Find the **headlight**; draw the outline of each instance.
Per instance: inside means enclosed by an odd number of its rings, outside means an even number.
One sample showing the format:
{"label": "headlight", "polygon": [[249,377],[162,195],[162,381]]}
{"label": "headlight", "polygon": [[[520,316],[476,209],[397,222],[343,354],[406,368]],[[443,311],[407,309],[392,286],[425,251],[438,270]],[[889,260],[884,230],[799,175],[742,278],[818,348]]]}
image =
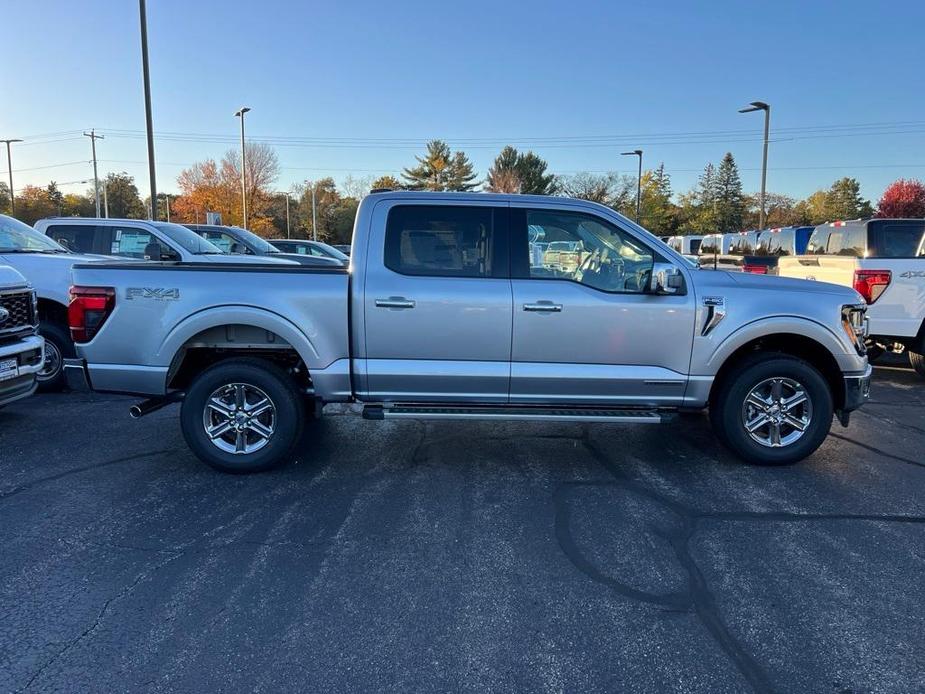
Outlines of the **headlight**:
{"label": "headlight", "polygon": [[843,305],[841,311],[841,323],[846,335],[857,351],[861,355],[866,354],[866,340],[868,333],[868,322],[866,316],[867,305],[863,304],[855,305]]}

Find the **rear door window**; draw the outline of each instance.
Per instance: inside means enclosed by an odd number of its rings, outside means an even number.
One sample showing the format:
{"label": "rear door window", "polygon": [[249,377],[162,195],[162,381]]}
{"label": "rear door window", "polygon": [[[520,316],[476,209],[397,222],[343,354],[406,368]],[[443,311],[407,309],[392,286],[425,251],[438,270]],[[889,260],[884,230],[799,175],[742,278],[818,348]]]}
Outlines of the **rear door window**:
{"label": "rear door window", "polygon": [[916,257],[918,247],[922,244],[925,231],[925,220],[910,222],[884,220],[880,222],[871,222],[870,227],[870,248],[872,257],[893,258],[911,258]]}
{"label": "rear door window", "polygon": [[501,257],[503,253],[495,231],[496,224],[506,219],[507,210],[481,206],[397,205],[390,210],[387,221],[385,244],[385,266],[392,270],[405,275],[456,277],[481,277],[504,276],[508,273],[507,263]]}
{"label": "rear door window", "polygon": [[118,256],[145,259],[145,251],[149,244],[156,243],[163,249],[163,245],[151,232],[137,227],[105,226],[99,227],[104,246],[108,244],[107,248],[104,252]]}
{"label": "rear door window", "polygon": [[830,235],[830,231],[828,227],[817,227],[812,233],[807,248],[807,254],[824,255],[827,251],[828,240]]}
{"label": "rear door window", "polygon": [[52,225],[47,230],[47,236],[60,243],[71,251],[78,253],[93,253],[98,252],[95,247],[94,242],[96,227],[92,225]]}

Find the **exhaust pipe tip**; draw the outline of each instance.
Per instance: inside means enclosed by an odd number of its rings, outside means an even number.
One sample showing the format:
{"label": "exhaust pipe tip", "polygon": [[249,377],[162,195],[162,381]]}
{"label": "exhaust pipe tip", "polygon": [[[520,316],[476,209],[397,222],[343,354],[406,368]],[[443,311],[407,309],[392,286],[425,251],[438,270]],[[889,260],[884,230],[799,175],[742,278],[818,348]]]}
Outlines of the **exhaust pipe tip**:
{"label": "exhaust pipe tip", "polygon": [[136,419],[141,417],[143,413],[142,408],[138,405],[132,405],[129,409],[129,413],[130,417]]}

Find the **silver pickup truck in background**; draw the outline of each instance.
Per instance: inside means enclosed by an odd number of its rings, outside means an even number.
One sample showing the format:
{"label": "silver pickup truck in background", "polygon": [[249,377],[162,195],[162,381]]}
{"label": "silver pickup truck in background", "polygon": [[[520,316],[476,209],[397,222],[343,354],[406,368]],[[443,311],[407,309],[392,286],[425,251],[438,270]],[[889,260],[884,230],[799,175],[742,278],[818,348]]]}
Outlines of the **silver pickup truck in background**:
{"label": "silver pickup truck in background", "polygon": [[[835,413],[843,425],[868,396],[870,371],[864,347],[865,303],[853,289],[798,280],[698,270],[652,235],[608,207],[568,198],[515,195],[385,192],[364,197],[357,214],[349,268],[269,267],[172,263],[75,266],[69,318],[79,357],[65,363],[71,386],[149,396],[132,410],[137,417],[171,402],[182,401],[180,422],[187,444],[207,464],[231,472],[260,471],[289,458],[298,442],[306,416],[319,414],[327,403],[362,402],[364,417],[375,420],[407,418],[654,423],[670,422],[677,411],[709,409],[713,427],[722,441],[745,460],[762,464],[788,464],[810,455],[826,438]],[[531,247],[539,242],[572,244],[574,263],[546,262],[549,254]]]}

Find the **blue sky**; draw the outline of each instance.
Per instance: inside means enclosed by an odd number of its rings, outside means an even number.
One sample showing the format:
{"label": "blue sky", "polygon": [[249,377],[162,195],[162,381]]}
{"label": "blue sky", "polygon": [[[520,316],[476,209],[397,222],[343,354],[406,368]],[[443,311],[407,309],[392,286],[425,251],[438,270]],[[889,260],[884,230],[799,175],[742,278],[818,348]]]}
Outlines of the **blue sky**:
{"label": "blue sky", "polygon": [[[727,149],[737,157],[747,191],[759,188],[761,115],[736,113],[747,102],[761,99],[773,105],[768,189],[802,197],[846,174],[859,178],[864,196],[877,199],[887,183],[900,176],[925,178],[925,82],[921,68],[925,3],[905,0],[885,4],[866,2],[566,2],[346,2],[342,3],[149,0],[148,13],[155,132],[205,134],[206,138],[155,140],[159,190],[173,192],[180,169],[206,157],[219,158],[238,134],[235,109],[249,105],[247,132],[257,137],[304,138],[277,149],[281,166],[280,191],[304,179],[399,173],[430,138],[440,137],[469,154],[481,176],[506,141],[537,151],[559,173],[612,170],[633,172],[634,162],[618,152],[642,147],[647,167],[664,161],[676,192],[689,189],[707,161],[718,162]],[[70,182],[90,178],[89,141],[73,131],[96,128],[107,136],[98,145],[101,172],[128,170],[147,193],[137,2],[106,0],[20,2],[6,4],[0,30],[6,63],[0,74],[0,138],[44,136],[14,147],[14,186],[60,181],[66,193],[87,188]],[[614,136],[608,140],[576,141],[588,136]]]}

